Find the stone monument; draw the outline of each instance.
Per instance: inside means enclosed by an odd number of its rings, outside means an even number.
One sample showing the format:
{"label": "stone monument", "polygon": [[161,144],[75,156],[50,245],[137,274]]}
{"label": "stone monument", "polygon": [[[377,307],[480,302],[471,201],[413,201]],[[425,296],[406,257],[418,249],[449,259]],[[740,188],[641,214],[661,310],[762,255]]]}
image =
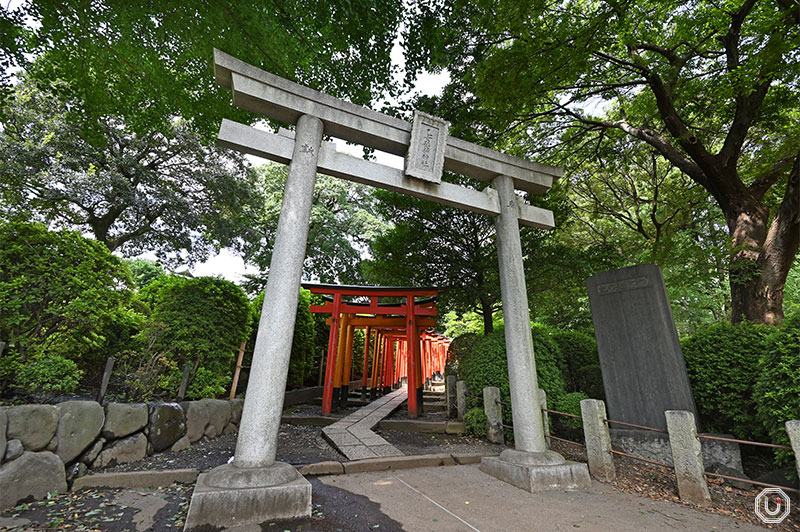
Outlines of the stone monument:
{"label": "stone monument", "polygon": [[587,284],[604,386],[608,414],[610,419],[666,430],[665,410],[682,410],[691,412],[697,416],[684,361],[661,271],[657,265],[644,264],[595,274],[587,280]]}

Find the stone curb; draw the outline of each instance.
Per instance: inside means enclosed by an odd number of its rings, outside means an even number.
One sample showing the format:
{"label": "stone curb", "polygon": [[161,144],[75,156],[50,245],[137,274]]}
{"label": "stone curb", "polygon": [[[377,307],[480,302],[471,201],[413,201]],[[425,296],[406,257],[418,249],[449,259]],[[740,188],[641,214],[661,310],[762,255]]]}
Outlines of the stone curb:
{"label": "stone curb", "polygon": [[499,456],[495,453],[441,453],[439,454],[372,458],[347,462],[328,461],[305,465],[297,469],[303,476],[316,476],[346,474],[426,467],[479,464],[483,457]]}
{"label": "stone curb", "polygon": [[190,484],[195,482],[200,472],[196,469],[177,469],[173,470],[149,471],[116,472],[92,474],[77,478],[72,485],[72,492],[80,489],[105,487],[106,488],[143,488],[167,486],[176,483]]}
{"label": "stone curb", "polygon": [[324,427],[328,426],[340,420],[341,418],[322,416],[281,416],[281,423],[284,424],[300,425]]}
{"label": "stone curb", "polygon": [[450,421],[432,421],[410,420],[383,420],[378,423],[377,427],[379,430],[409,432],[436,433],[458,434],[465,431],[464,422]]}

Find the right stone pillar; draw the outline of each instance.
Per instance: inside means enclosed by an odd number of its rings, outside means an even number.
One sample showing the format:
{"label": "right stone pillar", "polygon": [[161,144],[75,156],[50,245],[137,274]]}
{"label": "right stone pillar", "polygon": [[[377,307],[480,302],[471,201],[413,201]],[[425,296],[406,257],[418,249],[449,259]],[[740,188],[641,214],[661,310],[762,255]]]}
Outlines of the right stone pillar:
{"label": "right stone pillar", "polygon": [[557,453],[548,450],[544,435],[541,411],[538,400],[538,388],[519,228],[519,209],[512,178],[501,174],[493,180],[492,187],[497,191],[500,207],[500,214],[495,220],[504,323],[515,447],[502,452],[499,457],[487,457],[482,460],[481,470],[527,491],[564,490],[589,488],[591,482],[586,464],[567,462]]}

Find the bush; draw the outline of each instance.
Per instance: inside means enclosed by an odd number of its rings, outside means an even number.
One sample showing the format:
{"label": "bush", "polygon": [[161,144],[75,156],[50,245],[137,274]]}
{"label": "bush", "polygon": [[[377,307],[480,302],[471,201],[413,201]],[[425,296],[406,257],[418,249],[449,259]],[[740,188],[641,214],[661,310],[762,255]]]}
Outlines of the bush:
{"label": "bush", "polygon": [[579,373],[582,368],[592,365],[600,365],[595,338],[577,331],[553,329],[550,336],[557,345],[560,352],[560,366],[569,392],[582,391],[588,393],[585,389],[581,388]]}
{"label": "bush", "polygon": [[[241,342],[247,338],[250,325],[250,303],[242,289],[230,281],[211,277],[189,278],[174,275],[158,278],[140,291],[138,299],[150,310],[150,317],[139,336],[140,351],[127,362],[134,377],[130,388],[135,399],[172,398],[176,396],[185,364],[190,363],[195,370],[189,388],[197,395],[203,390],[215,397],[223,394],[225,386],[229,383]],[[194,379],[201,380],[192,388]]]}
{"label": "bush", "polygon": [[[755,389],[757,408],[757,416],[770,437],[773,443],[787,445],[789,441],[785,429],[785,422],[800,417],[800,399],[800,313],[795,313],[786,319],[782,326],[772,331],[768,337],[763,355],[759,361]],[[780,451],[776,453],[779,463],[790,463],[792,460],[790,452]]]}
{"label": "bush", "polygon": [[482,438],[486,437],[487,431],[487,423],[488,419],[483,408],[472,408],[467,411],[464,416],[465,433]]}
{"label": "bush", "polygon": [[[103,362],[91,359],[104,346],[106,339],[103,334],[112,317],[130,298],[131,275],[119,259],[111,254],[101,243],[82,237],[79,232],[67,231],[50,232],[41,224],[0,222],[0,334],[0,338],[10,344],[4,356],[16,357],[24,365],[48,356],[55,356],[74,361],[82,369]],[[9,366],[11,362],[1,362],[0,366]]]}
{"label": "bush", "polygon": [[[500,329],[480,338],[471,351],[460,353],[458,363],[458,379],[466,381],[470,395],[467,399],[468,408],[480,407],[483,387],[494,386],[500,389],[502,401],[510,403],[510,394],[504,330]],[[539,387],[544,389],[551,404],[556,404],[566,392],[563,378],[558,366],[558,347],[549,336],[549,330],[546,326],[533,326],[532,332]],[[503,418],[505,424],[512,424],[511,408],[503,405]]]}
{"label": "bush", "polygon": [[766,339],[772,327],[747,323],[735,325],[723,322],[700,329],[682,341],[682,348],[700,422],[704,431],[733,434],[736,438],[759,440],[766,436],[756,416],[756,403],[754,399],[754,389],[759,373],[756,369],[760,358],[767,346]]}
{"label": "bush", "polygon": [[196,400],[206,398],[214,398],[222,396],[225,392],[232,379],[230,372],[226,373],[215,373],[203,367],[199,367],[195,373],[186,391],[186,398],[190,400]]}
{"label": "bush", "polygon": [[448,349],[445,370],[445,375],[453,375],[458,373],[458,362],[461,357],[467,355],[471,352],[484,336],[476,333],[465,333],[453,339]]}
{"label": "bush", "polygon": [[[310,312],[311,294],[307,289],[301,289],[299,294],[293,339],[292,344],[287,382],[287,388],[290,389],[302,387],[309,376],[314,366],[315,334],[315,320]],[[253,317],[249,345],[254,347],[264,300],[264,292],[261,292],[252,302]]]}
{"label": "bush", "polygon": [[[585,393],[581,392],[572,392],[563,396],[558,404],[556,409],[563,412],[579,416],[581,416],[581,412],[580,401],[590,398]],[[553,417],[557,419],[562,424],[572,429],[581,429],[583,425],[581,419],[573,418],[565,416],[554,415]]]}
{"label": "bush", "polygon": [[605,396],[601,368],[599,364],[595,364],[582,367],[577,371],[577,386],[578,390],[583,392],[590,398],[605,400]]}
{"label": "bush", "polygon": [[40,394],[49,395],[61,393],[66,394],[75,392],[81,379],[82,373],[75,362],[58,355],[47,355],[25,366],[18,375],[17,384],[25,391],[32,394]]}

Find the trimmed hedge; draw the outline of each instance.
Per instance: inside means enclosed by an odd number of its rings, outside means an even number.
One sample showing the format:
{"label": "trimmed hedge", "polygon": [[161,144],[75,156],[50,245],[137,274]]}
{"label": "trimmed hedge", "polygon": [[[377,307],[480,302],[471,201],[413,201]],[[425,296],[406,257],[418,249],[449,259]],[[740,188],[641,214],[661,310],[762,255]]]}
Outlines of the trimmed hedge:
{"label": "trimmed hedge", "polygon": [[[765,349],[757,367],[757,381],[755,385],[755,395],[757,406],[757,417],[769,435],[773,443],[787,445],[789,441],[785,429],[785,422],[794,419],[800,419],[800,311],[788,317],[780,327],[772,331],[767,338]],[[785,451],[777,451],[778,463],[790,463],[793,456]]]}
{"label": "trimmed hedge", "polygon": [[693,393],[702,428],[707,432],[730,433],[741,439],[763,440],[766,434],[756,415],[756,402],[754,398],[754,390],[759,374],[757,370],[760,356],[767,350],[767,339],[772,327],[747,323],[735,325],[725,322],[721,322],[701,329],[682,341],[682,348]]}
{"label": "trimmed hedge", "polygon": [[[551,337],[558,346],[561,355],[560,364],[566,383],[567,391],[572,392],[581,391],[589,393],[582,385],[581,376],[581,369],[590,366],[599,365],[599,360],[596,342],[594,338],[586,334],[572,330],[552,329]],[[588,394],[594,398],[598,395]],[[602,379],[599,386],[602,390]]]}
{"label": "trimmed hedge", "polygon": [[[482,389],[491,385],[500,389],[503,402],[510,402],[510,393],[504,329],[499,329],[488,335],[480,337],[471,350],[465,349],[457,354],[458,366],[458,379],[466,381],[470,396],[466,399],[468,408],[482,408]],[[566,391],[565,384],[558,364],[559,356],[558,347],[550,336],[551,329],[541,325],[535,325],[532,329],[532,334],[539,387],[546,391],[549,404],[558,406]],[[503,406],[503,423],[512,424],[511,407]]]}

